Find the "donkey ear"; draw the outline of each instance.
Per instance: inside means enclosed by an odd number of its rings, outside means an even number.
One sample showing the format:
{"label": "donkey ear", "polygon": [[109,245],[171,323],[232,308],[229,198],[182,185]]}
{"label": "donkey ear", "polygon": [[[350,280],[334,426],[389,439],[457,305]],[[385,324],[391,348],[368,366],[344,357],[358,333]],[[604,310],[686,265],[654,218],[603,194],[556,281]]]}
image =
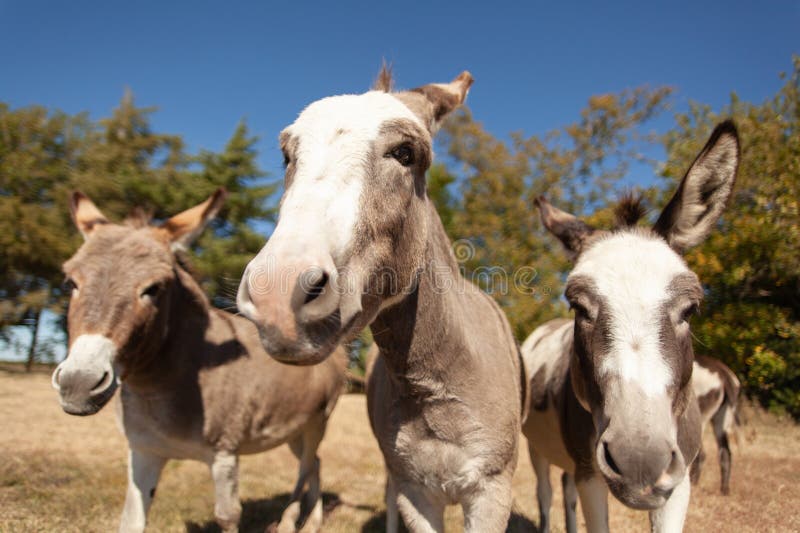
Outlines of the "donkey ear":
{"label": "donkey ear", "polygon": [[83,192],[75,191],[71,194],[70,203],[70,211],[72,220],[83,236],[87,241],[98,225],[109,224],[108,220],[89,198]]}
{"label": "donkey ear", "polygon": [[588,238],[594,234],[596,230],[573,215],[555,207],[546,200],[543,195],[534,200],[534,204],[539,208],[542,222],[546,229],[558,238],[573,258],[580,254]]}
{"label": "donkey ear", "polygon": [[165,221],[161,226],[169,235],[174,247],[184,248],[189,246],[202,232],[205,227],[217,214],[224,204],[227,194],[225,188],[219,188],[204,202],[180,213]]}
{"label": "donkey ear", "polygon": [[436,129],[443,118],[448,114],[464,103],[468,92],[474,81],[473,77],[468,71],[464,71],[451,82],[443,84],[429,84],[413,89],[407,92],[420,94],[425,97],[429,104],[429,116],[424,117],[432,130]]}
{"label": "donkey ear", "polygon": [[737,131],[733,121],[725,121],[716,127],[707,143],[695,160],[682,180],[676,192],[659,217],[654,227],[654,231],[666,239],[675,250],[681,252],[702,242],[709,234],[724,210],[732,192],[736,177],[740,156],[740,145]]}

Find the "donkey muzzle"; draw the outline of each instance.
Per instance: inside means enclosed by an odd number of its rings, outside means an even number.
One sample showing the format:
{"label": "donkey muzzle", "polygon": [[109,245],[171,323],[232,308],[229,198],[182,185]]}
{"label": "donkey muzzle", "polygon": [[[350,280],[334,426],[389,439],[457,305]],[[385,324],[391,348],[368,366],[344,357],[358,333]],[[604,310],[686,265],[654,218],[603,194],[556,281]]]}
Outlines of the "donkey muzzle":
{"label": "donkey muzzle", "polygon": [[595,451],[597,464],[611,491],[621,502],[630,507],[638,509],[654,509],[662,506],[686,474],[686,465],[682,454],[676,443],[669,439],[650,434],[642,433],[635,435],[618,435],[605,431],[599,440]]}
{"label": "donkey muzzle", "polygon": [[73,415],[84,416],[96,413],[111,399],[118,385],[118,381],[113,365],[116,348],[111,340],[102,335],[81,335],[73,343],[66,359],[56,367],[51,378],[52,386],[59,392],[60,404],[65,412]]}
{"label": "donkey muzzle", "polygon": [[343,326],[340,305],[343,297],[338,283],[337,270],[331,257],[309,255],[298,257],[283,258],[280,262],[259,256],[253,259],[246,269],[237,294],[237,305],[240,312],[257,325],[264,349],[275,359],[292,364],[314,364],[326,358],[335,348]]}

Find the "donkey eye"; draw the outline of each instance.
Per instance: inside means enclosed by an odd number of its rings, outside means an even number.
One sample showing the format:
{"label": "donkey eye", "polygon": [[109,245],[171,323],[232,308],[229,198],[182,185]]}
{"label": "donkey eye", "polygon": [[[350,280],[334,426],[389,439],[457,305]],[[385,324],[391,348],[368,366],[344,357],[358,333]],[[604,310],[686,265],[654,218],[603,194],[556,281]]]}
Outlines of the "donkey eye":
{"label": "donkey eye", "polygon": [[62,284],[62,291],[66,294],[70,294],[78,288],[76,283],[72,278],[66,277]]}
{"label": "donkey eye", "polygon": [[410,144],[406,143],[393,148],[387,155],[390,156],[396,160],[402,165],[407,167],[415,163],[415,155],[413,149]]}
{"label": "donkey eye", "polygon": [[698,305],[693,303],[681,311],[679,319],[679,324],[687,322],[690,317],[696,313],[698,309]]}
{"label": "donkey eye", "polygon": [[141,293],[141,297],[145,297],[154,298],[161,292],[162,286],[160,283],[154,283],[149,286]]}
{"label": "donkey eye", "polygon": [[570,309],[574,311],[576,319],[585,320],[591,320],[590,314],[586,308],[582,305],[578,303],[574,302],[570,302]]}

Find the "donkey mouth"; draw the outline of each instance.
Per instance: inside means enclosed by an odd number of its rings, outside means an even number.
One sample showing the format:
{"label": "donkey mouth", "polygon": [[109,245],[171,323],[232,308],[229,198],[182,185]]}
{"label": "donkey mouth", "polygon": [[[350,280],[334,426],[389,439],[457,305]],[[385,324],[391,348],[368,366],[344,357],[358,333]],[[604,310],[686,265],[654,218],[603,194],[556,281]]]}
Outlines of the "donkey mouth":
{"label": "donkey mouth", "polygon": [[110,376],[104,376],[103,381],[103,386],[98,386],[86,395],[73,393],[66,395],[60,394],[60,404],[65,413],[76,416],[89,416],[94,414],[101,410],[112,398],[118,386],[118,380],[113,372]]}
{"label": "donkey mouth", "polygon": [[603,475],[605,481],[614,497],[626,506],[638,510],[653,510],[662,507],[670,497],[673,491],[672,488],[666,490],[655,486],[626,483],[619,479],[610,479]]}
{"label": "donkey mouth", "polygon": [[63,410],[68,414],[76,416],[87,416],[95,414],[101,410],[111,399],[116,388],[116,384],[108,389],[100,396],[91,397],[83,401],[67,400],[61,399],[60,403]]}
{"label": "donkey mouth", "polygon": [[278,328],[258,324],[259,337],[266,352],[273,358],[283,363],[301,366],[307,366],[320,363],[330,355],[343,340],[347,340],[351,334],[358,316],[353,317],[346,325],[341,323],[339,311],[318,322],[307,324],[300,331],[296,339],[287,339]]}

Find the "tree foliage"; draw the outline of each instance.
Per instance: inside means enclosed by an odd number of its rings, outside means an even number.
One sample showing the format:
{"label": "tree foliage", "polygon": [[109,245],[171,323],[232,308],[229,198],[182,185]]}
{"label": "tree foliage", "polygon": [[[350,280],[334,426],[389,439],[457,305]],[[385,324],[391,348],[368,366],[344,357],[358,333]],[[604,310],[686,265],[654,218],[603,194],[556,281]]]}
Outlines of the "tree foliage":
{"label": "tree foliage", "polygon": [[707,106],[693,102],[687,112],[677,115],[677,126],[664,137],[670,160],[662,172],[671,188],[699,149],[716,122],[725,117],[732,117],[736,122],[742,142],[742,156],[734,197],[717,231],[704,244],[689,254],[688,261],[705,285],[707,294],[702,313],[695,322],[697,341],[696,351],[716,356],[731,366],[745,382],[748,393],[766,405],[800,417],[800,259],[800,58],[794,57],[792,73],[783,76],[785,83],[775,96],[760,104],[743,102],[734,94],[726,107],[716,112]]}
{"label": "tree foliage", "polygon": [[[567,312],[561,301],[561,283],[568,268],[567,259],[557,243],[544,235],[533,202],[536,197],[543,194],[562,207],[579,214],[604,206],[614,199],[612,192],[633,161],[644,161],[646,148],[656,140],[655,135],[645,129],[648,121],[666,107],[669,88],[644,88],[593,97],[575,122],[553,132],[527,137],[515,132],[506,140],[495,137],[474,120],[468,109],[458,113],[444,124],[443,142],[451,159],[456,161],[449,173],[460,178],[460,201],[447,207],[451,239],[467,239],[473,246],[464,261],[465,273],[497,299],[506,312],[518,338],[523,339],[538,323]],[[605,210],[595,216],[601,217],[609,213]]]}
{"label": "tree foliage", "polygon": [[65,303],[61,288],[61,264],[80,246],[81,238],[69,219],[68,194],[77,189],[89,195],[112,220],[122,221],[136,206],[160,220],[203,201],[218,187],[225,186],[230,194],[221,216],[195,246],[197,270],[203,275],[216,304],[229,305],[234,286],[248,259],[260,249],[265,238],[256,234],[251,225],[272,220],[274,210],[272,199],[275,187],[256,163],[256,138],[250,135],[244,122],[239,124],[222,153],[204,151],[195,156],[186,153],[181,136],[154,132],[149,124],[153,108],[137,107],[129,91],[109,117],[93,123],[86,114],[72,116],[38,106],[16,109],[0,103],[0,248],[4,251],[0,257],[0,331],[10,326],[28,325],[35,334],[42,308],[62,313]]}
{"label": "tree foliage", "polygon": [[[577,121],[547,135],[526,137],[517,133],[504,140],[490,134],[465,110],[444,125],[444,142],[452,163],[431,173],[434,200],[440,207],[451,239],[468,239],[475,251],[464,260],[464,270],[502,304],[520,341],[545,320],[567,313],[561,299],[563,279],[570,268],[558,243],[543,232],[531,201],[541,193],[566,210],[580,214],[599,227],[610,227],[613,219],[611,209],[621,193],[623,177],[642,162],[659,169],[663,180],[644,182],[640,191],[655,209],[663,205],[718,121],[730,117],[736,121],[742,141],[742,159],[734,198],[716,232],[701,246],[689,253],[686,259],[703,281],[707,294],[702,313],[695,321],[696,353],[708,353],[728,363],[742,379],[746,393],[766,406],[800,416],[800,152],[800,59],[794,58],[792,70],[778,94],[759,105],[742,101],[733,94],[729,105],[717,111],[698,103],[691,103],[687,112],[675,114],[675,127],[660,136],[647,129],[650,119],[669,108],[670,89],[644,87],[622,93],[591,97]],[[526,265],[535,269],[522,286],[516,284],[513,274]],[[660,144],[667,151],[667,162],[660,164],[650,156]],[[511,285],[498,285],[496,271],[506,272]]]}

